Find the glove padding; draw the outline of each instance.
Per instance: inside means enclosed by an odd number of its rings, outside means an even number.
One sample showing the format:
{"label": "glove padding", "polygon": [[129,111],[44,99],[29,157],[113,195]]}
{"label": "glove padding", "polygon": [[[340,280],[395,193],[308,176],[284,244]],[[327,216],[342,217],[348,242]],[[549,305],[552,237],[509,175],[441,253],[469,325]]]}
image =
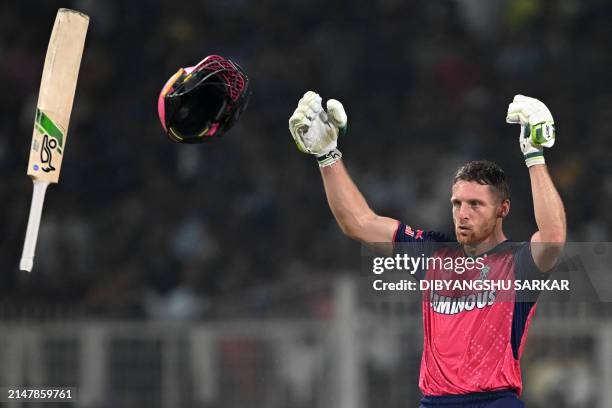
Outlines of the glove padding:
{"label": "glove padding", "polygon": [[525,158],[526,165],[530,167],[537,164],[544,164],[543,147],[553,147],[555,140],[555,132],[554,121],[551,113],[547,107],[539,100],[521,95],[515,95],[513,102],[509,104],[506,120],[509,123],[517,123],[521,124],[521,132],[519,138],[519,143]]}
{"label": "glove padding", "polygon": [[322,98],[316,93],[308,90],[299,101],[296,109],[289,120],[289,130],[299,150],[305,153],[315,155],[321,167],[327,166],[336,162],[342,155],[337,149],[337,140],[339,135],[345,134],[347,125],[347,116],[341,103],[333,98],[327,101],[327,112],[321,107]]}

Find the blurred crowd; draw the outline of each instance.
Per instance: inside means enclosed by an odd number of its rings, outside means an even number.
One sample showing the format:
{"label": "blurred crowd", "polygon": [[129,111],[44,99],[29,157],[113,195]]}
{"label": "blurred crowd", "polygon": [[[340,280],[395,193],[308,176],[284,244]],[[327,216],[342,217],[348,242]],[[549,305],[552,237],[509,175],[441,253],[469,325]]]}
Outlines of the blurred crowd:
{"label": "blurred crowd", "polygon": [[[287,129],[287,120],[304,91],[315,90],[325,99],[336,98],[343,102],[349,117],[349,134],[339,143],[349,171],[375,211],[426,229],[453,232],[448,195],[454,170],[466,160],[485,158],[503,166],[511,186],[512,210],[505,227],[512,240],[527,240],[535,230],[528,176],[517,141],[519,128],[505,124],[506,106],[517,92],[542,99],[555,115],[558,143],[546,153],[547,163],[566,205],[570,241],[608,241],[612,239],[612,100],[610,39],[612,35],[612,4],[606,1],[481,0],[445,1],[357,0],[290,2],[275,0],[238,0],[181,2],[157,0],[137,2],[77,0],[70,2],[10,2],[0,5],[0,79],[5,97],[0,100],[0,169],[4,178],[0,190],[0,286],[2,293],[0,312],[16,304],[63,305],[100,316],[194,318],[211,316],[217,302],[240,303],[258,288],[285,282],[300,282],[359,266],[359,246],[341,234],[328,208],[315,161],[297,151]],[[90,15],[91,21],[78,84],[60,182],[48,190],[33,272],[29,274],[17,271],[33,187],[25,174],[36,99],[49,35],[57,7],[72,7]],[[215,52],[239,62],[250,76],[253,92],[249,107],[235,128],[215,145],[176,145],[166,138],[157,118],[156,103],[162,84],[181,66],[188,66]],[[325,310],[325,304],[315,299],[312,308]]]}

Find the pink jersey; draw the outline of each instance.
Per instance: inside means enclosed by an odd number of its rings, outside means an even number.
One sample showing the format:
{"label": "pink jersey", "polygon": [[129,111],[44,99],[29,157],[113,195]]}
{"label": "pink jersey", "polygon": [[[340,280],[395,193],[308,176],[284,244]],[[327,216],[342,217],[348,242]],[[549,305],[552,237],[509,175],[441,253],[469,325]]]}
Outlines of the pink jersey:
{"label": "pink jersey", "polygon": [[[481,291],[452,288],[424,289],[422,311],[424,331],[424,344],[420,370],[419,388],[425,396],[453,395],[510,389],[520,395],[523,390],[519,360],[522,353],[530,322],[535,310],[535,294],[517,299],[520,294],[515,293],[512,282],[517,279],[541,279],[540,274],[533,260],[529,243],[512,243],[507,240],[484,254],[478,255],[479,259],[457,273],[447,266],[431,265],[414,276],[420,281],[426,281],[430,284],[435,280],[447,282],[485,280],[507,282],[506,286]],[[395,242],[408,244],[395,245],[397,250],[410,252],[415,255],[442,259],[446,261],[470,258],[457,243],[445,246],[432,243],[452,241],[437,233],[425,232],[400,224],[394,238]]]}

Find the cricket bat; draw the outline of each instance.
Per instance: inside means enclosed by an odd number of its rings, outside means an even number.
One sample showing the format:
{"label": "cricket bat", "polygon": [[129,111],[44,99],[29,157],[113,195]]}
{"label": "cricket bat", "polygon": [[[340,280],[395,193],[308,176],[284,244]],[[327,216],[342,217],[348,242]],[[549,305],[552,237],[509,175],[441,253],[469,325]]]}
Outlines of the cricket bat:
{"label": "cricket bat", "polygon": [[49,42],[44,65],[36,111],[35,120],[27,173],[31,177],[34,187],[26,234],[20,266],[21,270],[31,272],[46,190],[49,184],[58,182],[66,141],[68,128],[89,19],[88,15],[69,9],[59,8]]}

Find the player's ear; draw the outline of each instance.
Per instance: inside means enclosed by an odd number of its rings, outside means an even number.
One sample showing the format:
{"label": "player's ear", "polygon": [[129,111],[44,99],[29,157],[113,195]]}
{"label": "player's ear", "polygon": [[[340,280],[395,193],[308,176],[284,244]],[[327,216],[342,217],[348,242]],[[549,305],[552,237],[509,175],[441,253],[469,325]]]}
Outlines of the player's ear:
{"label": "player's ear", "polygon": [[510,200],[508,199],[504,199],[506,200],[503,200],[500,207],[498,211],[498,218],[504,218],[508,215],[510,208]]}

